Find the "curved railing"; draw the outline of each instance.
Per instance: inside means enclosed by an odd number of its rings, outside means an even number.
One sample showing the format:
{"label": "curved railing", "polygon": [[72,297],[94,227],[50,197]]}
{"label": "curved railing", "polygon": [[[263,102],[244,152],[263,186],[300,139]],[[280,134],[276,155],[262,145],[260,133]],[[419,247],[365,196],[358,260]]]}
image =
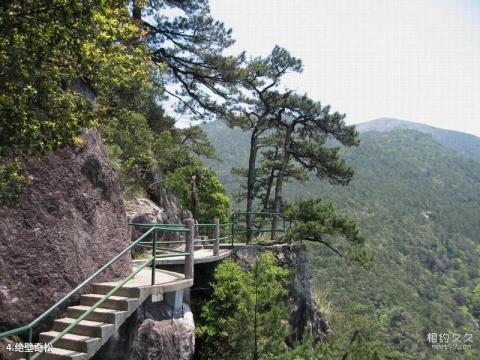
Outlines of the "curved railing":
{"label": "curved railing", "polygon": [[[0,333],[0,338],[11,336],[28,331],[28,342],[32,344],[33,328],[45,319],[80,290],[89,284],[103,272],[136,246],[151,250],[151,256],[143,263],[87,310],[77,319],[53,339],[50,344],[54,343],[67,333],[103,303],[135,275],[150,264],[152,268],[151,283],[155,285],[155,267],[157,258],[179,256],[185,256],[185,278],[193,279],[194,244],[213,243],[213,254],[218,256],[220,242],[230,239],[232,248],[238,235],[243,235],[248,232],[254,233],[271,232],[272,228],[256,228],[238,227],[242,222],[239,218],[248,214],[263,217],[277,217],[283,220],[283,227],[275,230],[279,232],[286,232],[288,223],[290,227],[292,223],[283,213],[267,212],[236,212],[231,214],[229,222],[221,223],[216,218],[213,223],[194,224],[192,219],[187,221],[188,227],[180,224],[154,224],[132,223],[128,226],[143,228],[147,231],[80,284],[63,297],[48,309],[28,324]],[[185,239],[177,241],[158,241],[158,232],[173,232],[185,234]],[[214,228],[214,236],[205,238],[195,238],[201,228]],[[162,247],[163,244],[185,244],[185,251],[181,251]],[[27,359],[36,359],[41,353],[32,354],[26,353]],[[147,242],[148,237],[153,238]],[[225,234],[229,229],[229,235]]]}
{"label": "curved railing", "polygon": [[[256,211],[258,212],[236,212],[232,213],[231,218],[231,222],[234,224],[232,230],[232,235],[243,234],[252,234],[271,233],[271,239],[275,238],[277,233],[285,233],[289,227],[291,227],[293,222],[284,213],[280,212]],[[282,226],[274,229],[273,226],[268,227],[264,227],[263,224],[259,226],[257,225],[253,227],[248,227],[246,223],[246,219],[247,215],[252,215],[253,218],[260,217],[265,223],[268,218],[271,224],[274,218],[280,219]],[[253,221],[255,222],[255,218]],[[244,224],[243,226],[240,224]]]}
{"label": "curved railing", "polygon": [[[186,244],[186,251],[178,256],[185,256],[185,278],[193,278],[193,220],[189,220],[189,226],[185,227],[166,225],[150,225],[148,230],[123,250],[58,301],[48,309],[29,323],[25,325],[0,333],[0,338],[11,336],[28,331],[28,342],[32,344],[33,332],[33,328],[44,320],[63,304],[82,289],[89,284],[103,272],[128,252],[132,250],[135,246],[139,246],[145,244],[146,240],[149,236],[153,236],[152,245],[152,255],[132,273],[124,279],[116,286],[93,305],[75,321],[67,327],[50,342],[52,345],[59,339],[67,333],[81,321],[102,304],[128,281],[150,264],[152,268],[152,285],[155,284],[155,267],[157,255],[157,232],[180,232],[192,234],[182,242]],[[26,353],[27,359],[36,359],[41,353],[32,354]],[[189,266],[187,266],[187,257],[188,259]]]}

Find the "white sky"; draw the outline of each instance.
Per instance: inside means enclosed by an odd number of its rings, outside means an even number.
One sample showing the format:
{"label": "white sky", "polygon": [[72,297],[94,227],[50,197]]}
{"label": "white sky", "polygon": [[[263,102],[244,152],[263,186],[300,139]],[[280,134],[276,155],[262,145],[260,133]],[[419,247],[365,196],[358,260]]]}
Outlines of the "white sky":
{"label": "white sky", "polygon": [[244,0],[240,1],[220,0],[210,0],[211,10],[214,17],[233,29],[233,35],[237,40],[233,52],[245,50],[252,56],[267,55],[276,44],[287,48],[291,54],[303,60],[304,70],[300,75],[289,76],[286,82],[287,86],[331,106],[335,110],[346,113],[348,123],[363,122],[381,117],[391,117],[430,124],[437,127],[460,130],[480,136],[480,0]]}

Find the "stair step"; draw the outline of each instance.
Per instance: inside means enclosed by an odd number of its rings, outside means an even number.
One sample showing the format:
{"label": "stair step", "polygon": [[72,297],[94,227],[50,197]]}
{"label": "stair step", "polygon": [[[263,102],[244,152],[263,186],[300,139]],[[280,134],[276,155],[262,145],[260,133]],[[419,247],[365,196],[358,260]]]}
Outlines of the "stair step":
{"label": "stair step", "polygon": [[[102,303],[101,307],[106,308],[118,310],[122,310],[130,312],[134,310],[138,305],[139,299],[135,298],[116,296],[112,296],[108,299]],[[81,305],[92,306],[104,296],[103,294],[86,294],[81,296],[80,303]]]}
{"label": "stair step", "polygon": [[[128,315],[128,311],[122,311],[118,310],[101,308],[98,308],[95,310],[86,317],[86,320],[108,323],[113,324],[118,328],[126,319]],[[91,307],[78,304],[77,306],[71,306],[67,308],[67,316],[71,318],[79,318],[83,313]]]}
{"label": "stair step", "polygon": [[[55,342],[55,345],[60,348],[73,351],[87,353],[85,354],[92,356],[100,348],[102,344],[102,340],[100,338],[94,337],[85,336],[73,334],[66,334]],[[39,338],[39,342],[43,343],[47,343],[57,336],[61,332],[53,331],[47,331],[49,332],[40,333]]]}
{"label": "stair step", "polygon": [[[141,296],[141,289],[137,287],[122,287],[116,291],[114,295],[119,297],[140,298]],[[110,291],[115,287],[115,285],[97,284],[93,284],[92,287],[92,293],[99,294],[106,294]]]}
{"label": "stair step", "polygon": [[45,354],[40,357],[41,360],[86,360],[90,358],[87,353],[79,352],[65,349],[56,347],[52,347],[50,352],[43,353]]}
{"label": "stair step", "polygon": [[[103,339],[110,336],[115,330],[115,325],[108,323],[87,320],[83,320],[74,327],[69,331],[69,333],[86,336],[98,337]],[[57,331],[62,331],[68,326],[73,323],[77,319],[71,318],[64,318],[60,319],[55,319],[52,330]]]}

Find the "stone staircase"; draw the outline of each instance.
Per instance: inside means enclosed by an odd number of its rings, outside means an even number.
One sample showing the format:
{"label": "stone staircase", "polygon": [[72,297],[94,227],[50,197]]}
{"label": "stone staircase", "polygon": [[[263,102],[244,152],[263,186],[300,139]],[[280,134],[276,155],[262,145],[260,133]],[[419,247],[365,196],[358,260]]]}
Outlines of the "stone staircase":
{"label": "stone staircase", "polygon": [[[191,286],[193,279],[185,279],[182,274],[161,270],[156,270],[156,277],[155,286],[150,283],[151,270],[143,269],[138,275],[128,282],[106,301],[66,334],[55,342],[50,351],[40,356],[41,360],[83,360],[90,359],[108,340],[137,308],[150,296],[158,301],[163,298],[163,294],[176,291]],[[66,317],[55,320],[51,330],[40,334],[39,343],[48,343],[79,317],[106,294],[116,286],[115,282],[101,283],[92,285],[92,293],[81,295],[80,304],[68,307]]]}

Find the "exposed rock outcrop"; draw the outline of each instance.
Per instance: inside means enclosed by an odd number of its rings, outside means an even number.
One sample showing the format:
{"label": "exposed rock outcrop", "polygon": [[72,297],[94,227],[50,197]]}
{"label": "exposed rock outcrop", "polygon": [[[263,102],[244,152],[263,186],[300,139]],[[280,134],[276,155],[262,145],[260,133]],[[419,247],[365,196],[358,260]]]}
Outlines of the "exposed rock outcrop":
{"label": "exposed rock outcrop", "polygon": [[290,245],[256,246],[252,245],[241,247],[236,247],[233,251],[232,256],[239,265],[246,268],[252,265],[256,257],[261,252],[270,250],[277,259],[282,267],[288,268],[293,270],[294,276],[289,285],[289,296],[293,306],[293,310],[288,321],[291,327],[291,333],[288,341],[290,345],[303,338],[305,329],[310,329],[314,339],[317,341],[324,339],[327,334],[331,329],[328,320],[323,317],[316,308],[312,298],[311,288],[309,279],[310,275],[307,262],[305,245],[301,244],[294,244]]}
{"label": "exposed rock outcrop", "polygon": [[120,328],[109,340],[95,356],[93,360],[113,359],[120,360],[188,360],[193,358],[195,347],[195,326],[193,316],[189,306],[184,304],[180,311],[172,313],[172,308],[164,302],[151,303],[148,299]]}
{"label": "exposed rock outcrop", "polygon": [[156,321],[151,319],[146,319],[139,328],[137,337],[135,341],[132,354],[129,359],[132,360],[158,359],[167,360],[188,360],[193,358],[195,342],[195,331],[192,312],[187,312],[182,318],[178,319]]}
{"label": "exposed rock outcrop", "polygon": [[[67,146],[57,150],[42,159],[33,159],[25,162],[24,166],[33,182],[22,190],[18,207],[14,208],[0,207],[0,325],[11,326],[26,323],[41,313],[128,245],[126,217],[120,187],[97,132],[93,129],[83,136],[84,144],[78,149]],[[131,256],[124,256],[98,279],[112,279],[127,274],[131,268]]]}
{"label": "exposed rock outcrop", "polygon": [[[126,205],[128,221],[132,223],[149,224],[153,223],[178,224],[184,224],[186,219],[192,218],[191,212],[182,208],[176,198],[163,190],[159,192],[157,199],[159,203],[157,204],[150,200],[145,198],[137,198],[128,201]],[[131,240],[137,239],[146,229],[136,228],[131,231]],[[167,240],[178,240],[179,234],[177,233],[164,234],[162,239]]]}

